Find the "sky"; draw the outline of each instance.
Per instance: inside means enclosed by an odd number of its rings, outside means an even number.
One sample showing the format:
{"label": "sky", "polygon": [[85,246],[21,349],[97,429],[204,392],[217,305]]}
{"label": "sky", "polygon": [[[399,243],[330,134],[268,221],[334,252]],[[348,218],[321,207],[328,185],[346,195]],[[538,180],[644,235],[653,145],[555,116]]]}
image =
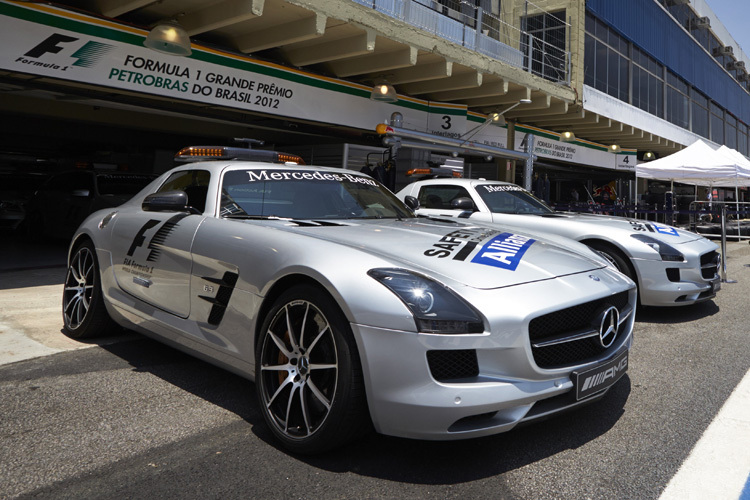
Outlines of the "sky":
{"label": "sky", "polygon": [[746,56],[750,57],[750,0],[706,0],[706,2],[742,49]]}

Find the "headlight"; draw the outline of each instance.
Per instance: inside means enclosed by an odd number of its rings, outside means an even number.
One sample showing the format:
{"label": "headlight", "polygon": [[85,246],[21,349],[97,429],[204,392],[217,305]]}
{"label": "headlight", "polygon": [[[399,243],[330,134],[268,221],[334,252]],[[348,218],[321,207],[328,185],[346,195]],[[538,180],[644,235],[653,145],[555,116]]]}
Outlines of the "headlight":
{"label": "headlight", "polygon": [[470,305],[448,288],[441,284],[426,277],[401,269],[381,269],[371,269],[367,274],[385,286],[404,302],[414,316],[417,328],[420,333],[451,334],[483,333],[484,329],[484,324],[478,312]]}
{"label": "headlight", "polygon": [[633,234],[630,236],[636,239],[647,245],[658,253],[663,261],[675,261],[680,262],[685,260],[683,255],[675,248],[665,243],[644,234]]}

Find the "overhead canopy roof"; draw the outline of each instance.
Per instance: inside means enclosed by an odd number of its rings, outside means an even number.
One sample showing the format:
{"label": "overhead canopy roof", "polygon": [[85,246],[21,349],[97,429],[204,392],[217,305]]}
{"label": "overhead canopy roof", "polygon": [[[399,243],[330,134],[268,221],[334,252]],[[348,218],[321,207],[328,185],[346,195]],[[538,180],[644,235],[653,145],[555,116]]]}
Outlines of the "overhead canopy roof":
{"label": "overhead canopy roof", "polygon": [[[527,70],[434,35],[425,29],[406,29],[381,7],[387,4],[401,5],[392,1],[332,0],[313,2],[306,0],[57,0],[57,4],[79,9],[135,26],[148,27],[162,20],[177,19],[193,40],[318,74],[369,85],[384,74],[402,95],[467,106],[469,110],[485,113],[502,110],[522,99],[531,99],[534,103],[512,109],[504,116],[551,131],[574,130],[578,137],[603,144],[618,143],[621,147],[645,149],[667,154],[680,148],[680,144],[638,128],[583,110],[578,90],[564,81],[553,81],[531,74]],[[30,81],[7,74],[9,85],[1,90],[21,97],[47,83],[45,79]],[[439,22],[449,22],[459,13],[441,7]],[[126,93],[114,91],[107,97],[111,101],[129,103]],[[522,37],[515,26],[507,26],[514,41]],[[582,33],[578,23],[572,31],[572,44]],[[70,88],[70,93],[91,91],[81,86]],[[574,73],[582,67],[574,62],[571,69]],[[580,81],[583,75],[573,75],[572,82]],[[579,50],[571,54],[580,58]]]}

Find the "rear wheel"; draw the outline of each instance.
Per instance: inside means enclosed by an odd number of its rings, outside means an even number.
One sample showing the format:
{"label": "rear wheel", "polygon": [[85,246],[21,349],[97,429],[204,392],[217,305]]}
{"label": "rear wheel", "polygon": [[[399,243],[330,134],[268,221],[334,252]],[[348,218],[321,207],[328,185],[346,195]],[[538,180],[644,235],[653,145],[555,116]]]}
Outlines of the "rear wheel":
{"label": "rear wheel", "polygon": [[366,403],[360,363],[352,333],[347,320],[334,301],[324,291],[309,285],[298,285],[283,293],[274,303],[262,326],[256,354],[256,381],[259,404],[265,420],[282,445],[293,452],[308,454],[319,453],[341,445],[362,435],[370,426]]}
{"label": "rear wheel", "polygon": [[93,243],[86,241],[75,248],[71,255],[65,280],[62,305],[63,311],[64,329],[67,335],[73,338],[85,338],[100,335],[115,326],[107,312],[102,295],[99,268]]}

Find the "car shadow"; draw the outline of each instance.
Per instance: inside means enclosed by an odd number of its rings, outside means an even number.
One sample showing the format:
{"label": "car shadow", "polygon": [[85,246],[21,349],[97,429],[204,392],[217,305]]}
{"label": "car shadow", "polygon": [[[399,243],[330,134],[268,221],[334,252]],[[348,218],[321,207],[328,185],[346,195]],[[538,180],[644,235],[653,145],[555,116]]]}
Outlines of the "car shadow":
{"label": "car shadow", "polygon": [[[324,455],[312,457],[297,457],[303,462],[330,472],[346,472],[398,482],[432,485],[457,484],[491,477],[518,469],[570,449],[576,449],[596,439],[611,429],[624,413],[624,407],[632,388],[629,377],[624,376],[601,401],[543,421],[518,427],[508,432],[486,437],[456,441],[419,441],[372,434],[362,440]],[[500,490],[497,498],[505,497]]]}
{"label": "car shadow", "polygon": [[263,420],[250,396],[254,396],[254,385],[248,380],[176,349],[131,331],[123,330],[123,334],[129,336],[125,342],[104,343],[109,336],[92,339],[92,342],[126,362],[137,372],[149,373],[206,401],[232,412],[253,425],[263,425]]}
{"label": "car shadow", "polygon": [[608,432],[623,415],[626,402],[631,391],[631,382],[626,374],[602,400],[544,421],[519,427],[509,432],[492,436],[458,441],[423,441],[391,437],[372,433],[348,445],[317,456],[304,456],[292,454],[281,448],[264,422],[255,398],[255,386],[252,382],[150,339],[139,336],[131,341],[100,346],[130,364],[135,371],[147,372],[200,398],[235,414],[250,424],[253,434],[267,444],[313,467],[332,472],[345,472],[392,481],[431,485],[460,483],[486,478],[517,469],[567,450],[580,447]]}
{"label": "car shadow", "polygon": [[664,324],[676,324],[690,322],[712,316],[720,312],[720,308],[713,300],[709,300],[688,306],[680,307],[660,307],[638,306],[636,314],[636,322]]}
{"label": "car shadow", "polygon": [[60,285],[60,292],[62,295],[62,287],[66,276],[67,268],[63,265],[52,265],[48,267],[33,267],[26,269],[0,270],[0,291],[5,290],[10,290],[43,286],[56,285]]}

